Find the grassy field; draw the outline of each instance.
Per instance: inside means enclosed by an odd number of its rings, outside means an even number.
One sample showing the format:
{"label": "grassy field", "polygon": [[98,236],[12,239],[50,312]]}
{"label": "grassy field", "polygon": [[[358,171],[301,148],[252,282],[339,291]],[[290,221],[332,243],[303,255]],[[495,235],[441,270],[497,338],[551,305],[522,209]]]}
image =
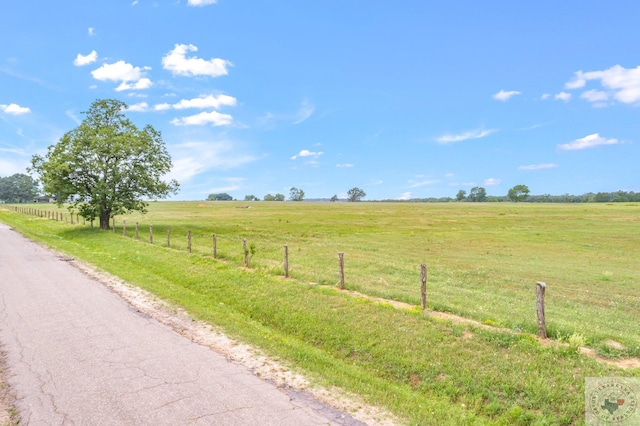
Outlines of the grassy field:
{"label": "grassy field", "polygon": [[[116,234],[0,211],[0,218],[31,237],[93,263],[192,311],[196,316],[221,326],[230,334],[261,347],[329,386],[338,386],[362,395],[367,402],[386,406],[410,424],[579,424],[583,416],[584,376],[639,375],[638,371],[624,371],[599,364],[564,347],[539,345],[529,334],[511,334],[442,322],[421,315],[419,311],[399,311],[380,304],[355,299],[333,290],[338,280],[337,252],[345,252],[347,289],[419,305],[421,262],[429,267],[428,308],[454,313],[489,324],[536,333],[535,282],[547,282],[547,320],[551,336],[562,339],[577,333],[602,354],[613,357],[640,355],[639,311],[640,209],[640,205],[445,204],[371,203],[152,203],[148,214],[117,218]],[[255,248],[250,271],[243,270],[243,237]],[[282,280],[283,246],[289,245],[291,280]],[[216,233],[220,260],[212,259],[212,236]],[[189,229],[193,236],[193,254],[185,253]],[[171,227],[171,251],[166,248],[166,228]],[[134,222],[140,225],[140,243],[134,240]],[[625,349],[611,349],[610,339],[623,344]],[[122,219],[127,220],[127,240],[122,237]],[[154,245],[149,242],[149,225],[153,223]]]}

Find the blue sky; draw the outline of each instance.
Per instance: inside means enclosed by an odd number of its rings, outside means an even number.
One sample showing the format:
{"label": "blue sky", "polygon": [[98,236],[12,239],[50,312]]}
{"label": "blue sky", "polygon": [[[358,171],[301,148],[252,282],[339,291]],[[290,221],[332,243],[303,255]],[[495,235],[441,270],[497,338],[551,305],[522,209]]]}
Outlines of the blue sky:
{"label": "blue sky", "polygon": [[77,2],[1,2],[0,15],[0,177],[25,171],[33,154],[41,154],[81,120],[94,99],[116,98],[129,104],[128,117],[140,127],[150,123],[161,132],[175,164],[171,176],[182,184],[177,199],[197,200],[222,191],[242,200],[245,195],[288,194],[290,186],[304,189],[307,198],[342,196],[354,185],[365,190],[368,199],[399,199],[453,196],[461,189],[483,186],[489,195],[505,195],[514,184],[527,184],[533,194],[559,194],[623,190],[640,192],[640,120],[640,25],[640,1],[450,1],[446,2],[355,0],[263,1],[206,0],[150,1],[93,0]]}

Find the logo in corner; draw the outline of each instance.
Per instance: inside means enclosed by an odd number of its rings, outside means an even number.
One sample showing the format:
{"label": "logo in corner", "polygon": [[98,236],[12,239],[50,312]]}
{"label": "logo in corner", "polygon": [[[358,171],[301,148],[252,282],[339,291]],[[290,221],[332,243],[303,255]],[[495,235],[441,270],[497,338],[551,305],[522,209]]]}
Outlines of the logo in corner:
{"label": "logo in corner", "polygon": [[638,401],[636,391],[622,379],[613,377],[611,378],[591,379],[591,386],[587,386],[586,392],[587,424],[594,424],[592,421],[597,419],[601,421],[620,424],[631,424],[626,422],[637,412]]}

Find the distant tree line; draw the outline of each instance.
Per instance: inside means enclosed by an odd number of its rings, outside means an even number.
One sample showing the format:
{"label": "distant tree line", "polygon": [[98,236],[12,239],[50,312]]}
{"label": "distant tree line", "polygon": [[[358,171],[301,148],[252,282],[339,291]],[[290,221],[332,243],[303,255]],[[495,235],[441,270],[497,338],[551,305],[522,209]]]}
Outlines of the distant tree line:
{"label": "distant tree line", "polygon": [[[357,187],[353,187],[347,193],[347,201],[354,202],[361,201],[366,195],[365,191]],[[305,197],[305,191],[296,187],[290,187],[289,200],[292,201],[303,201]],[[231,201],[235,199],[227,193],[213,193],[208,195],[206,201]],[[274,195],[269,193],[263,197],[263,201],[285,201],[285,195],[278,193]],[[261,201],[257,196],[250,194],[244,196],[244,201]],[[331,202],[335,202],[339,200],[336,194],[330,200]]]}

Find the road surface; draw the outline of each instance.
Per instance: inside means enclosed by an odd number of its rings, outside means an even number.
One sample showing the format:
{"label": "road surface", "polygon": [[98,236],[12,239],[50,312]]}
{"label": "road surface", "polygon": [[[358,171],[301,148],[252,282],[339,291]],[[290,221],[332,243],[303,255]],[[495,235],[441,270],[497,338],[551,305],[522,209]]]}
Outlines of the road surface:
{"label": "road surface", "polygon": [[189,425],[193,424],[222,425],[285,425],[364,424],[343,413],[296,392],[288,392],[260,379],[245,367],[229,362],[225,357],[178,334],[170,328],[139,312],[118,296],[71,265],[63,258],[26,239],[0,223],[0,343],[5,351],[9,372],[7,380],[16,398],[22,425]]}

